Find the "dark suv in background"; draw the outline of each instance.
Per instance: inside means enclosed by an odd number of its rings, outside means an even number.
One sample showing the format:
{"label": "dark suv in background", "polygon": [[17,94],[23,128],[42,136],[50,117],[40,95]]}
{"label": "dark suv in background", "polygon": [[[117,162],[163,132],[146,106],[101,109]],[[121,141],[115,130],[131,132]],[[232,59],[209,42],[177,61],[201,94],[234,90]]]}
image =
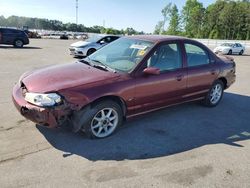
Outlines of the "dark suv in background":
{"label": "dark suv in background", "polygon": [[0,28],[0,44],[12,45],[19,48],[23,47],[23,45],[29,44],[29,40],[27,35],[24,31],[16,29],[4,28]]}

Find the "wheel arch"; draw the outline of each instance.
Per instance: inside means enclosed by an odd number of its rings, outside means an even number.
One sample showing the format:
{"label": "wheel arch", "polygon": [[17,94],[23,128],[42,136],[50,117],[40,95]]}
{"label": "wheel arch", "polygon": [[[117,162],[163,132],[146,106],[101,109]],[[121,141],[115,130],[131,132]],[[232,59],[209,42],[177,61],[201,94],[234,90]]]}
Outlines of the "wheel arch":
{"label": "wheel arch", "polygon": [[127,111],[127,107],[126,103],[124,99],[118,96],[114,95],[106,95],[108,96],[103,96],[97,99],[96,99],[92,102],[90,104],[91,107],[102,101],[106,100],[110,100],[115,102],[120,105],[120,106],[122,109],[124,118],[126,117]]}
{"label": "wheel arch", "polygon": [[24,44],[24,40],[21,38],[16,38],[13,40],[13,44],[15,44],[16,41],[19,40],[23,42]]}
{"label": "wheel arch", "polygon": [[217,79],[221,81],[222,81],[224,85],[224,89],[228,88],[227,87],[227,79],[225,77],[221,77]]}
{"label": "wheel arch", "polygon": [[94,47],[91,47],[87,50],[86,55],[89,55],[87,54],[92,55],[90,54],[89,53],[92,49],[94,52],[98,50]]}
{"label": "wheel arch", "polygon": [[15,48],[16,44],[16,41],[20,40],[21,42],[22,40],[23,45],[22,43],[22,47],[24,44],[24,40],[21,38],[16,38],[13,40],[13,44],[12,44]]}

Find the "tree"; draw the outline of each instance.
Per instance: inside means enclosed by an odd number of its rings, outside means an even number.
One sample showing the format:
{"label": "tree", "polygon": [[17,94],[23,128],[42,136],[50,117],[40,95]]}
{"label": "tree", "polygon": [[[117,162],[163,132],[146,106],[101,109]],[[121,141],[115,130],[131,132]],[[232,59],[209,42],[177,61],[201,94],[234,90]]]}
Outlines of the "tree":
{"label": "tree", "polygon": [[167,34],[174,35],[178,35],[180,31],[180,25],[179,27],[180,21],[177,5],[176,7],[175,3],[171,9],[170,18],[169,26],[168,29]]}
{"label": "tree", "polygon": [[0,16],[0,26],[7,26],[7,22],[4,16]]}
{"label": "tree", "polygon": [[[187,0],[182,10],[181,15],[182,20],[180,18],[177,7],[173,5],[168,4],[162,11],[163,17],[164,17],[162,21],[159,21],[155,27],[154,34],[162,34],[160,33],[177,35],[179,34],[184,35],[189,37],[204,38],[227,39],[237,39],[241,40],[250,39],[250,0],[218,0],[210,5],[205,9],[202,4],[197,0]],[[169,25],[167,31],[164,30],[165,23],[169,20]]]}
{"label": "tree", "polygon": [[202,27],[205,9],[203,8],[203,4],[199,2],[196,0],[187,0],[185,5],[183,8],[182,12],[183,22],[183,26],[187,37],[195,37],[200,38],[202,35]]}
{"label": "tree", "polygon": [[168,3],[162,10],[161,12],[163,16],[162,27],[162,31],[161,29],[160,34],[164,33],[165,25],[168,20],[169,20],[172,9],[172,3]]}
{"label": "tree", "polygon": [[177,5],[173,5],[172,7],[172,3],[168,3],[162,10],[161,12],[163,17],[163,20],[159,21],[155,27],[154,34],[164,34],[168,33],[165,29],[166,24],[169,20],[171,23],[171,28],[167,28],[171,30],[170,32],[172,33],[176,33],[178,25],[179,25],[179,19],[178,10],[176,6]]}
{"label": "tree", "polygon": [[222,32],[221,29],[221,25],[219,21],[219,18],[220,14],[224,8],[224,7],[226,3],[225,1],[216,1],[215,3],[208,6],[204,13],[203,28],[202,27],[203,38],[213,38],[217,39],[222,37],[220,36]]}
{"label": "tree", "polygon": [[132,28],[128,28],[125,30],[119,30],[111,28],[105,28],[101,26],[98,26],[86,27],[82,24],[68,23],[64,23],[58,20],[52,20],[36,18],[21,17],[15,16],[11,16],[7,18],[3,17],[5,16],[0,16],[0,26],[9,27],[15,27],[22,28],[23,26],[27,26],[31,29],[42,29],[47,30],[64,31],[83,32],[98,33],[117,34],[115,35],[125,34],[125,33],[130,35],[137,34],[142,34],[145,32],[139,32]]}
{"label": "tree", "polygon": [[154,34],[161,34],[161,33],[163,29],[163,21],[159,21],[155,27]]}
{"label": "tree", "polygon": [[126,28],[124,32],[126,32],[123,34],[130,35],[134,35],[138,34],[138,32],[132,28]]}

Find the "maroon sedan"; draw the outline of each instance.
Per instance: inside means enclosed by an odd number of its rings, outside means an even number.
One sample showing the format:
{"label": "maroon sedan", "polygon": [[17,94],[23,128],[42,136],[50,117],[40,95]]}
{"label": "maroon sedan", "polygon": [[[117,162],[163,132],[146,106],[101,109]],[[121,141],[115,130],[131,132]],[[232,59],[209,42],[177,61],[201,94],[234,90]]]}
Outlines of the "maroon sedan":
{"label": "maroon sedan", "polygon": [[224,89],[228,88],[231,84],[235,82],[235,64],[233,60],[227,57],[218,57],[205,46],[199,42],[185,38],[164,36],[134,36],[130,37],[123,37],[108,45],[86,58],[72,64],[58,65],[38,70],[33,71],[23,74],[13,90],[13,100],[15,105],[23,116],[40,125],[51,127],[62,126],[66,121],[68,126],[72,125],[74,131],[84,130],[88,136],[98,138],[103,138],[111,135],[122,123],[124,119],[172,105],[190,101],[201,100],[206,106],[213,107],[217,105],[222,98]]}

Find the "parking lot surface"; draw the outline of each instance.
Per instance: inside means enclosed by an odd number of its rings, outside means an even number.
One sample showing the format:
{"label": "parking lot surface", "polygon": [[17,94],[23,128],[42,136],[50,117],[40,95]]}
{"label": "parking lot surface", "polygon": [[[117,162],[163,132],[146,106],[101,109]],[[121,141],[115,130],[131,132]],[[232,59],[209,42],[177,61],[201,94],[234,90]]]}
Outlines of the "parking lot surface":
{"label": "parking lot surface", "polygon": [[83,133],[74,134],[68,130],[62,129],[51,130],[37,126],[33,123],[24,119],[17,111],[12,103],[11,96],[12,88],[23,72],[53,64],[72,63],[77,60],[69,55],[68,46],[74,41],[50,40],[31,40],[30,44],[22,49],[17,49],[7,46],[0,46],[0,162],[0,187],[142,187],[250,187],[250,73],[250,51],[248,50],[244,56],[233,55],[237,65],[237,82],[225,92],[224,97],[217,108],[206,108],[197,103],[192,103],[171,107],[142,116],[129,121],[114,135],[108,138],[100,140],[88,140]]}

